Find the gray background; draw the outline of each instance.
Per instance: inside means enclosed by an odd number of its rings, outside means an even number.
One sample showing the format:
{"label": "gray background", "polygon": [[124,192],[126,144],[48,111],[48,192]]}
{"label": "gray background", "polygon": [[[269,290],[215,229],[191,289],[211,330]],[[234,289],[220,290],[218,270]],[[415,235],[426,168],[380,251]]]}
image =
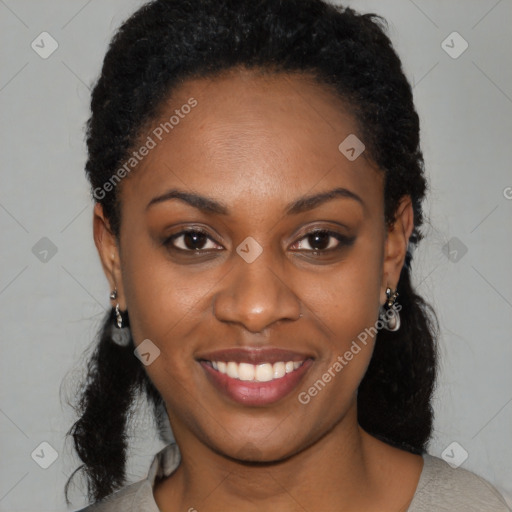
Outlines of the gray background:
{"label": "gray background", "polygon": [[[2,356],[0,360],[0,448],[1,452],[0,511],[66,511],[63,495],[65,479],[78,464],[65,433],[74,419],[65,399],[71,396],[81,368],[83,351],[90,345],[108,303],[109,290],[93,244],[91,225],[92,205],[83,171],[85,158],[83,125],[87,118],[90,87],[98,75],[107,43],[122,20],[142,3],[135,0],[0,0],[1,68],[0,82],[1,146],[0,228],[1,232],[0,300]],[[436,419],[434,436],[429,452],[438,456],[455,440],[469,454],[462,466],[487,478],[512,502],[512,340],[510,334],[512,327],[512,172],[512,131],[511,0],[428,1],[424,0],[352,1],[346,2],[357,10],[378,12],[388,19],[390,33],[412,83],[422,126],[423,147],[432,190],[425,208],[430,217],[426,238],[415,255],[413,271],[419,291],[436,307],[441,325],[441,372],[435,401]],[[140,407],[129,476],[134,481],[144,477],[151,457],[160,446],[151,425],[144,420],[144,403]],[[59,43],[56,52],[43,60],[30,45],[45,30]],[[440,44],[456,30],[470,45],[457,59],[450,57]],[[47,469],[43,469],[30,457],[35,448],[39,463],[50,461],[50,449],[38,446],[45,441],[55,449],[59,458]],[[78,488],[73,491],[74,509],[85,504]],[[447,39],[455,52],[461,48],[459,41]]]}

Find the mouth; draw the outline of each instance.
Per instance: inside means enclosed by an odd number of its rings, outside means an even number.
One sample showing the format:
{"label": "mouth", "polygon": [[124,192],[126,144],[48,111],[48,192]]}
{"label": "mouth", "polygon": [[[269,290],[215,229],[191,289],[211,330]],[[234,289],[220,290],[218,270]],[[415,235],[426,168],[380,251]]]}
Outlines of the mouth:
{"label": "mouth", "polygon": [[242,349],[229,349],[204,355],[197,359],[204,371],[209,382],[227,399],[248,406],[263,406],[272,404],[282,399],[295,389],[313,363],[313,359],[311,356],[278,349],[258,349],[254,350]]}

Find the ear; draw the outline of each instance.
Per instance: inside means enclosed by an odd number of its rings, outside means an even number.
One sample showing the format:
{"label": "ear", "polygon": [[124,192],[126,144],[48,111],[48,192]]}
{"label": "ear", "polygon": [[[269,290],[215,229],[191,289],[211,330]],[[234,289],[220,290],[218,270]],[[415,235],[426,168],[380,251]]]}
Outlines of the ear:
{"label": "ear", "polygon": [[384,255],[380,303],[384,304],[386,300],[386,288],[396,289],[405,260],[409,239],[412,233],[414,226],[414,215],[411,198],[407,195],[400,200],[393,225],[388,229],[386,239]]}
{"label": "ear", "polygon": [[126,309],[122,278],[119,249],[117,239],[111,230],[109,221],[104,214],[102,204],[96,203],[94,208],[93,223],[93,229],[94,241],[99,254],[103,269],[108,280],[111,290],[117,290],[117,298],[112,302],[114,307],[118,302],[122,311]]}

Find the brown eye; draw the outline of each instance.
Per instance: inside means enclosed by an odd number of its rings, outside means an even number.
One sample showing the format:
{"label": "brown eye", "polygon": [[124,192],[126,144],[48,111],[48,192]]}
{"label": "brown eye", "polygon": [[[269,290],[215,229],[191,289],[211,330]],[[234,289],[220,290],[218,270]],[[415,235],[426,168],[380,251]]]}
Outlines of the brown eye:
{"label": "brown eye", "polygon": [[323,231],[319,231],[308,235],[306,238],[309,244],[313,250],[324,250],[328,248],[331,237],[327,232]]}
{"label": "brown eye", "polygon": [[173,249],[189,252],[215,250],[219,247],[206,233],[198,230],[186,230],[188,231],[183,231],[172,236],[166,240],[165,245],[169,246]]}
{"label": "brown eye", "polygon": [[186,249],[195,250],[202,249],[207,241],[207,237],[202,233],[198,232],[188,232],[183,234],[183,241]]}
{"label": "brown eye", "polygon": [[298,241],[292,247],[293,250],[302,250],[306,252],[326,252],[335,251],[343,248],[343,247],[351,245],[355,239],[354,237],[350,238],[335,232],[327,230],[316,230],[309,233]]}

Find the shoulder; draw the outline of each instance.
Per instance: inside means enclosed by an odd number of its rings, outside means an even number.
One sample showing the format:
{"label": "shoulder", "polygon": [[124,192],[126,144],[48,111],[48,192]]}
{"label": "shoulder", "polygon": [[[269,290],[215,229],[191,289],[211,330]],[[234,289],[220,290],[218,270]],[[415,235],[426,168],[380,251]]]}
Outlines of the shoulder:
{"label": "shoulder", "polygon": [[159,512],[155,507],[155,503],[153,499],[151,485],[146,479],[127,486],[123,488],[104,499],[87,507],[77,512]]}
{"label": "shoulder", "polygon": [[413,500],[407,512],[425,512],[433,510],[441,512],[511,512],[501,494],[488,481],[469,471],[461,468],[453,468],[445,461],[437,457],[427,454],[423,454],[424,466]]}
{"label": "shoulder", "polygon": [[181,458],[177,443],[171,443],[156,454],[149,469],[147,478],[138,482],[126,486],[115,492],[102,500],[82,509],[77,512],[160,512],[154,499],[153,490],[156,478],[166,477],[171,475],[178,466]]}

